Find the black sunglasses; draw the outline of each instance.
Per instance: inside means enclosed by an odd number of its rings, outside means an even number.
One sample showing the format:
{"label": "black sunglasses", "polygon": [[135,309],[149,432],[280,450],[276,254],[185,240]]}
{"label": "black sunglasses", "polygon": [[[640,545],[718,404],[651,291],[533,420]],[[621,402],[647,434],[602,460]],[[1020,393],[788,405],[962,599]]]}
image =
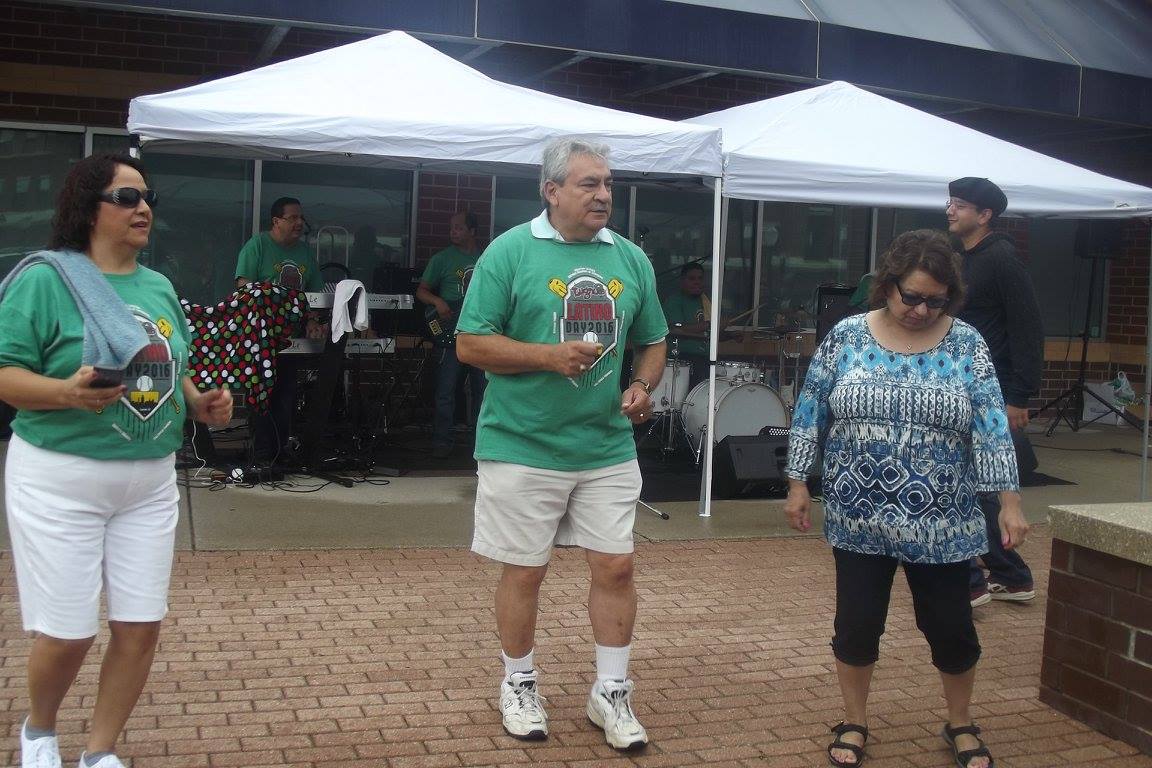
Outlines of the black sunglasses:
{"label": "black sunglasses", "polygon": [[897,289],[900,294],[902,303],[911,307],[915,307],[922,303],[931,309],[940,309],[948,305],[950,299],[947,297],[928,297],[913,293],[905,292],[903,288],[897,284]]}
{"label": "black sunglasses", "polygon": [[127,208],[136,208],[142,198],[150,208],[156,209],[158,201],[158,194],[155,190],[147,189],[142,191],[131,187],[121,187],[99,196],[101,201]]}

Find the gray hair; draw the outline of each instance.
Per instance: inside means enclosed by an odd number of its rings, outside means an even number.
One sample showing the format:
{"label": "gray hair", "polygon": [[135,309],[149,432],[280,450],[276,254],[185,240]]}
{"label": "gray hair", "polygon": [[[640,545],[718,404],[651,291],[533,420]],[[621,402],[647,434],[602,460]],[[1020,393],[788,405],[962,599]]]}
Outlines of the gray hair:
{"label": "gray hair", "polygon": [[546,204],[545,185],[550,181],[562,185],[567,178],[569,163],[573,155],[584,155],[591,156],[607,163],[610,148],[605,144],[577,137],[563,137],[551,140],[546,146],[542,155],[539,191],[541,197]]}

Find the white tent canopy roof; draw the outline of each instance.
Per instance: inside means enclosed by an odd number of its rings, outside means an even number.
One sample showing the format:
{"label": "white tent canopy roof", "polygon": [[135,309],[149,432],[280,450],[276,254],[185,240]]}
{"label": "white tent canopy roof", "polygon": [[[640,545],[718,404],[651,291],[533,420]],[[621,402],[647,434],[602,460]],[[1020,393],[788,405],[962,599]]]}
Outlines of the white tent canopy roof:
{"label": "white tent canopy roof", "polygon": [[1080,218],[1152,215],[1152,189],[1106,177],[931,115],[840,81],[698,117],[683,122],[721,127],[725,153],[724,195],[736,198],[941,210],[947,197],[947,182],[965,176],[987,177],[1003,189],[1008,199],[1007,214]]}
{"label": "white tent canopy roof", "polygon": [[496,81],[400,31],[383,35],[172,92],[138,97],[131,101],[127,128],[143,143],[175,141],[165,150],[332,162],[334,158],[353,156],[356,163],[405,168],[434,165],[464,170],[484,163],[484,172],[493,172],[492,163],[514,166],[538,165],[545,141],[558,135],[578,135],[609,144],[612,169],[625,173],[717,177],[721,170],[719,131],[715,129],[636,115],[577,102]]}

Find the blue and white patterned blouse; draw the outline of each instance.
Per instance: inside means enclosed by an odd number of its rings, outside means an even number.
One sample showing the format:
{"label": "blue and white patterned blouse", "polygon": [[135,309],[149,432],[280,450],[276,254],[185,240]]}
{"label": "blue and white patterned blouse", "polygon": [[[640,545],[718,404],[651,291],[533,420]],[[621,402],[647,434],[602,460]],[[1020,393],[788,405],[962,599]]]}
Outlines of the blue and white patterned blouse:
{"label": "blue and white patterned blouse", "polygon": [[973,327],[957,319],[941,342],[927,352],[903,354],[883,348],[873,335],[863,314],[838,322],[816,351],[797,402],[790,431],[787,477],[804,481],[815,461],[823,434],[827,435],[823,445],[825,536],[832,546],[859,553],[883,555],[914,563],[960,562],[987,551],[987,536],[976,494],[1018,489],[1017,469],[1004,403],[986,343]]}

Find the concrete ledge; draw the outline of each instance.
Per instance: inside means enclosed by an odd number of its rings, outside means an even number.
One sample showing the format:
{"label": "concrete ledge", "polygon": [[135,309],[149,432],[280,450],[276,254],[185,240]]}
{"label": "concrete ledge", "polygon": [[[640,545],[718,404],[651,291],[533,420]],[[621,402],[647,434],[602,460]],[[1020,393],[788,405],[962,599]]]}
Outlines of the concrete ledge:
{"label": "concrete ledge", "polygon": [[1144,565],[1152,566],[1152,503],[1125,503],[1049,506],[1049,516],[1052,537],[1069,543],[1109,554]]}

